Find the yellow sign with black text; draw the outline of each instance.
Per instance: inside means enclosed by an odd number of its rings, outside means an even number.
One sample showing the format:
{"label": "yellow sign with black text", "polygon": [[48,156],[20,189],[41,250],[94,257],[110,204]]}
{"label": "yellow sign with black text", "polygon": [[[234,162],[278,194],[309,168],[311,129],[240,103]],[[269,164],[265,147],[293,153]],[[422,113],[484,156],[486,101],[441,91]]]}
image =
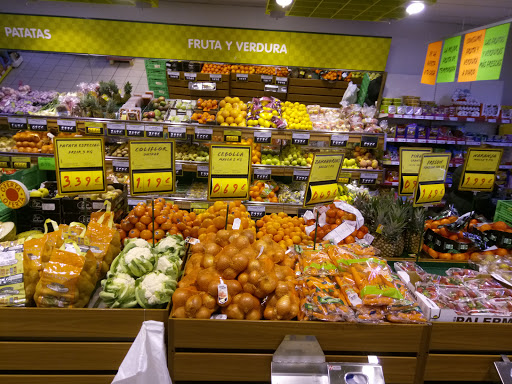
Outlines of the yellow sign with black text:
{"label": "yellow sign with black text", "polygon": [[303,205],[305,207],[320,204],[332,203],[336,196],[337,189],[338,175],[342,167],[344,157],[344,153],[326,153],[324,154],[315,154],[311,167],[306,190],[306,194]]}
{"label": "yellow sign with black text", "polygon": [[399,174],[399,196],[413,196],[417,182],[417,174],[418,176],[422,155],[428,153],[432,153],[432,148],[426,148],[400,147],[400,162]]}
{"label": "yellow sign with black text", "polygon": [[54,138],[56,172],[58,189],[58,193],[62,195],[71,195],[87,193],[99,193],[106,192],[105,149],[104,140],[102,137],[92,138],[64,138]]}
{"label": "yellow sign with black text", "polygon": [[9,50],[25,50],[136,57],[146,57],[150,54],[152,58],[252,64],[265,64],[291,66],[316,67],[320,63],[327,68],[352,69],[384,72],[392,38],[280,31],[163,24],[155,24],[144,22],[10,14],[0,14],[0,47]]}
{"label": "yellow sign with black text", "polygon": [[210,152],[208,194],[208,200],[243,199],[249,199],[249,193],[251,173],[251,147],[246,145],[211,145]]}
{"label": "yellow sign with black text", "polygon": [[416,188],[414,193],[413,202],[413,207],[436,204],[440,203],[445,193],[445,181],[451,157],[450,153],[428,153],[422,155],[418,175]]}
{"label": "yellow sign with black text", "polygon": [[131,195],[147,195],[165,193],[173,193],[175,190],[175,169],[174,164],[175,150],[175,140],[132,140],[129,144],[129,162],[131,186]]}
{"label": "yellow sign with black text", "polygon": [[494,188],[495,175],[499,168],[501,162],[501,158],[503,153],[503,149],[469,148],[466,155],[462,174],[458,188],[462,191],[492,191]]}

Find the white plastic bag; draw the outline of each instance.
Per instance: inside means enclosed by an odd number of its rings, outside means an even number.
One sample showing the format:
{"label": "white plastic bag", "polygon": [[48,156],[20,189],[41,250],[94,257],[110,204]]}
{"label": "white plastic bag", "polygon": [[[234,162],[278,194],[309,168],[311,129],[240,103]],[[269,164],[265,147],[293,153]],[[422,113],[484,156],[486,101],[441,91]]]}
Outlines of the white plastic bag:
{"label": "white plastic bag", "polygon": [[347,102],[349,104],[356,104],[357,102],[358,92],[359,90],[356,84],[350,82],[344,94],[341,102],[339,103],[342,104],[343,102]]}
{"label": "white plastic bag", "polygon": [[127,384],[172,384],[167,365],[165,344],[164,339],[165,331],[163,322],[151,321],[144,321],[137,336],[124,359],[112,383]]}

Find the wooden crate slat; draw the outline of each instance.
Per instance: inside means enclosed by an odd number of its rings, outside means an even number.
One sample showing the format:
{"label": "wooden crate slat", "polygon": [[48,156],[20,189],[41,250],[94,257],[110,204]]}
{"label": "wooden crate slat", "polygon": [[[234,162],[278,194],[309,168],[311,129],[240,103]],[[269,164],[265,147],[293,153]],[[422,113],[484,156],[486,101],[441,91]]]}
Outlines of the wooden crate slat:
{"label": "wooden crate slat", "polygon": [[437,382],[442,381],[471,382],[486,382],[498,379],[494,365],[494,361],[501,361],[500,355],[482,355],[460,354],[429,354],[427,361],[425,376],[425,381],[432,381]]}
{"label": "wooden crate slat", "polygon": [[311,87],[324,88],[329,88],[346,89],[349,83],[344,81],[335,81],[331,82],[326,80],[314,79],[292,78],[288,78],[289,86]]}
{"label": "wooden crate slat", "polygon": [[119,367],[129,349],[132,344],[131,342],[0,342],[0,371],[6,370],[41,371],[57,371],[61,370],[70,371],[76,370],[83,371],[116,371]]}
{"label": "wooden crate slat", "polygon": [[94,375],[88,374],[66,375],[4,375],[0,374],[0,382],[4,383],[13,384],[71,384],[69,383],[78,384],[110,384],[113,380],[115,375]]}
{"label": "wooden crate slat", "polygon": [[[291,334],[306,335],[315,335],[325,353],[332,351],[354,351],[354,347],[363,348],[367,352],[389,352],[416,353],[420,351],[423,332],[428,332],[428,325],[362,324],[285,321],[239,321],[176,319],[169,319],[169,338],[174,340],[174,348],[231,349],[274,350],[279,346],[285,335]],[[219,340],[218,335],[224,335]]]}
{"label": "wooden crate slat", "polygon": [[339,107],[339,102],[341,101],[342,97],[329,96],[313,95],[288,94],[287,98],[289,102],[290,101],[296,102],[295,101],[308,104],[318,104],[323,105],[328,103],[331,104],[337,104]]}
{"label": "wooden crate slat", "polygon": [[288,96],[295,94],[314,95],[337,97],[341,98],[344,94],[346,90],[337,88],[321,88],[313,87],[290,86],[288,89]]}
{"label": "wooden crate slat", "polygon": [[264,85],[266,84],[259,82],[242,82],[232,81],[231,84],[231,91],[238,90],[238,89],[262,91],[264,90]]}
{"label": "wooden crate slat", "polygon": [[[179,352],[175,354],[173,378],[176,381],[264,381],[270,381],[272,354],[246,354],[224,353],[193,353]],[[398,357],[384,356],[378,358],[383,367],[386,383],[409,384],[413,382],[416,365],[416,357]],[[327,355],[326,360],[330,362],[367,362],[366,356],[341,355]],[[219,367],[229,367],[229,369],[219,369]]]}
{"label": "wooden crate slat", "polygon": [[125,341],[133,340],[138,333],[143,321],[152,320],[166,322],[169,313],[168,309],[155,310],[133,309],[87,309],[33,308],[0,308],[0,340],[76,340],[92,341],[94,340]]}
{"label": "wooden crate slat", "polygon": [[485,351],[493,351],[497,353],[512,353],[512,326],[509,324],[487,324],[453,323],[433,322],[430,347],[430,351],[469,351],[476,351],[480,352]]}

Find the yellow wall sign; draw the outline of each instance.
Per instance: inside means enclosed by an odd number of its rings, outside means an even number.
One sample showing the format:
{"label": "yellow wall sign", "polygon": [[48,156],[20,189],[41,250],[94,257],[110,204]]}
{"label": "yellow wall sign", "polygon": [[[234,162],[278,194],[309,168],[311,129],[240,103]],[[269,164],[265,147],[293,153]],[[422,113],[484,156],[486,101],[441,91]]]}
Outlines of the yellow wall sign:
{"label": "yellow wall sign", "polygon": [[203,61],[314,67],[321,63],[323,67],[377,71],[384,71],[392,38],[277,31],[144,23],[138,22],[11,14],[0,14],[0,45],[3,49],[79,53],[120,56],[147,57],[182,60],[196,60]]}
{"label": "yellow wall sign", "polygon": [[429,43],[426,57],[422,76],[421,83],[426,84],[435,85],[436,81],[436,77],[440,59],[443,42],[442,41],[438,41],[430,44]]}
{"label": "yellow wall sign", "polygon": [[465,35],[463,48],[460,63],[458,79],[458,82],[463,82],[476,81],[483,47],[484,47],[484,41],[486,30],[482,30],[476,31]]}
{"label": "yellow wall sign", "polygon": [[98,193],[106,191],[105,155],[104,139],[102,137],[94,138],[59,138],[54,138],[56,172],[57,176],[58,192],[63,195],[71,195],[83,193]]}
{"label": "yellow wall sign", "polygon": [[27,204],[29,200],[29,194],[28,190],[24,184],[19,181],[15,180],[8,180],[0,183],[0,200],[3,204],[12,209],[17,209],[21,208]]}
{"label": "yellow wall sign", "polygon": [[413,196],[417,182],[417,177],[421,163],[421,159],[423,154],[432,152],[432,148],[423,148],[401,147],[399,161],[400,165],[399,174],[399,196]]}
{"label": "yellow wall sign", "polygon": [[465,161],[463,170],[459,185],[459,190],[464,191],[492,191],[494,187],[495,175],[501,162],[501,158],[503,153],[503,149],[491,149],[469,148],[465,158]]}
{"label": "yellow wall sign", "polygon": [[451,159],[451,153],[422,154],[418,176],[418,180],[414,194],[413,200],[413,204],[415,207],[440,203],[445,193],[445,181],[449,164]]}
{"label": "yellow wall sign", "polygon": [[132,140],[129,144],[129,160],[131,187],[131,195],[145,195],[165,193],[173,193],[175,190],[175,140]]}
{"label": "yellow wall sign", "polygon": [[249,199],[249,192],[251,173],[251,147],[246,145],[212,145],[210,148],[210,153],[208,195],[208,200],[243,199]]}
{"label": "yellow wall sign", "polygon": [[324,154],[315,154],[311,167],[306,190],[306,195],[303,203],[304,207],[311,206],[317,204],[324,204],[333,202],[337,192],[337,187],[338,175],[342,166],[344,157],[344,153],[326,153]]}

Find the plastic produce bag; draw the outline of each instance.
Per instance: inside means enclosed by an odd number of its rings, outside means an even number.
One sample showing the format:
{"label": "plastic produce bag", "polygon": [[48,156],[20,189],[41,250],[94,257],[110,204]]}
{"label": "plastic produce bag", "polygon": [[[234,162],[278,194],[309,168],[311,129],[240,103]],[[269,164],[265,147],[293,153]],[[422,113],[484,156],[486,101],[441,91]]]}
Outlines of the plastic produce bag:
{"label": "plastic produce bag", "polygon": [[342,103],[347,101],[347,104],[356,104],[357,102],[358,90],[359,92],[357,85],[351,82],[350,82],[344,94],[342,99]]}
{"label": "plastic produce bag", "polygon": [[127,384],[170,384],[172,383],[167,366],[164,338],[164,323],[155,321],[144,321],[137,336],[120,366],[118,371],[112,383]]}

